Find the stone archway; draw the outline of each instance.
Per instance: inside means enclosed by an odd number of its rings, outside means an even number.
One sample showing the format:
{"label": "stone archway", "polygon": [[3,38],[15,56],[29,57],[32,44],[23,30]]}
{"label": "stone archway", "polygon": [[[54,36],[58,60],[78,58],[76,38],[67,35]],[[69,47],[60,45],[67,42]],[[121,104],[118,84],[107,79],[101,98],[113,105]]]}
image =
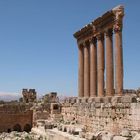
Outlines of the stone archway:
{"label": "stone archway", "polygon": [[21,132],[22,131],[21,126],[22,125],[16,124],[15,126],[14,124],[13,131],[16,131]]}
{"label": "stone archway", "polygon": [[24,131],[29,132],[31,131],[31,125],[30,124],[26,124],[24,127]]}

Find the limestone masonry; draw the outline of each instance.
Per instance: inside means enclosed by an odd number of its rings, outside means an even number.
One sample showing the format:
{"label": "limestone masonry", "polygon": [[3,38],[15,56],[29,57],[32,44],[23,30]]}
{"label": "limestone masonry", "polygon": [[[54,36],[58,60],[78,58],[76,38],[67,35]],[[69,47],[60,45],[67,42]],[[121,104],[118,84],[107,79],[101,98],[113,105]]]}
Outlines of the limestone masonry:
{"label": "limestone masonry", "polygon": [[[0,139],[5,140],[31,139],[36,140],[108,140],[140,140],[140,89],[123,89],[123,59],[122,34],[124,11],[124,6],[118,6],[104,14],[87,25],[75,33],[74,36],[77,39],[79,59],[78,80],[78,97],[68,97],[60,101],[56,92],[52,92],[37,100],[37,92],[33,89],[23,89],[22,94],[23,97],[18,100],[20,101],[0,102],[0,132],[5,132],[0,135]],[[16,132],[10,132],[12,131],[18,131]]]}

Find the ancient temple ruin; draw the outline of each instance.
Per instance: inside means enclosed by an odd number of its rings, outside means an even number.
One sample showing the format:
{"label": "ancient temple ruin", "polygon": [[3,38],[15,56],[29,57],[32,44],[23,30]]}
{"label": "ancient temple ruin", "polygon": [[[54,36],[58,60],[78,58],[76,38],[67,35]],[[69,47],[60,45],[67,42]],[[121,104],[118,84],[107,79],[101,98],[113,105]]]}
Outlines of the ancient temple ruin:
{"label": "ancient temple ruin", "polygon": [[22,92],[23,98],[23,102],[27,103],[31,102],[29,103],[34,102],[35,102],[37,98],[36,96],[36,92],[35,89],[28,89],[30,90],[26,89],[23,89]]}
{"label": "ancient temple ruin", "polygon": [[140,90],[127,90],[123,88],[123,62],[122,31],[123,27],[124,7],[122,6],[118,6],[107,12],[84,27],[75,33],[74,36],[76,38],[78,46],[79,61],[78,82],[78,97],[70,98],[66,100],[62,106],[62,114],[65,121],[71,121],[75,120],[77,123],[77,125],[81,125],[85,127],[85,131],[93,133],[104,131],[111,132],[112,134],[119,135],[124,128],[129,130],[133,130],[138,131],[140,128],[140,115],[138,112],[140,105],[139,99],[140,97]]}
{"label": "ancient temple ruin", "polygon": [[[75,33],[74,36],[77,39],[79,55],[79,66],[78,85],[79,97],[93,97],[97,96],[101,97],[106,96],[113,96],[114,94],[121,95],[123,94],[123,66],[122,33],[122,28],[123,24],[124,10],[123,6],[119,6],[107,12],[103,15],[84,27],[80,30]],[[104,74],[105,70],[106,68],[106,75]],[[115,59],[114,61],[114,57],[115,55]],[[113,38],[114,35],[114,40]],[[115,87],[114,85],[115,82]]]}
{"label": "ancient temple ruin", "polygon": [[41,99],[37,100],[37,92],[33,89],[23,89],[22,92],[23,97],[22,97],[20,102],[12,103],[0,103],[0,132],[21,131],[29,132],[32,128],[32,133],[41,135],[43,139],[56,140],[94,140],[140,140],[140,89],[123,89],[123,61],[122,34],[124,11],[123,6],[117,6],[93,21],[74,34],[74,37],[77,39],[79,58],[78,92],[78,97],[68,97],[63,100],[59,100],[56,92],[52,92],[44,96]]}

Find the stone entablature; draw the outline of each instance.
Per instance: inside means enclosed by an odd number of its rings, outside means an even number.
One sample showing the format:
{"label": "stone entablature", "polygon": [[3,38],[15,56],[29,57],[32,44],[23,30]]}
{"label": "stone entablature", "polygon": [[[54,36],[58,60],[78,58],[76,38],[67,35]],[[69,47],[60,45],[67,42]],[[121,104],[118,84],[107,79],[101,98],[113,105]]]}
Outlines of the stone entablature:
{"label": "stone entablature", "polygon": [[124,14],[124,7],[121,5],[120,5],[116,7],[109,11],[108,11],[100,17],[96,19],[75,33],[74,32],[74,36],[77,40],[78,44],[83,44],[85,42],[90,40],[90,39],[98,36],[98,34],[104,33],[109,29],[114,29],[116,31],[121,31],[122,29],[122,22]]}
{"label": "stone entablature", "polygon": [[[74,34],[74,36],[77,40],[78,46],[79,60],[78,91],[78,96],[81,97],[93,97],[97,96],[101,97],[106,96],[112,96],[116,93],[118,95],[122,95],[123,93],[123,64],[122,43],[122,26],[123,22],[124,10],[123,6],[118,6],[113,9],[107,12],[103,15],[84,27],[80,30]],[[113,45],[113,34],[114,36],[114,41],[115,39],[114,48]],[[105,70],[106,67],[106,76],[104,76]],[[104,91],[106,85],[106,95]],[[114,54],[115,56],[115,62],[114,59]],[[114,85],[115,82],[115,87]]]}

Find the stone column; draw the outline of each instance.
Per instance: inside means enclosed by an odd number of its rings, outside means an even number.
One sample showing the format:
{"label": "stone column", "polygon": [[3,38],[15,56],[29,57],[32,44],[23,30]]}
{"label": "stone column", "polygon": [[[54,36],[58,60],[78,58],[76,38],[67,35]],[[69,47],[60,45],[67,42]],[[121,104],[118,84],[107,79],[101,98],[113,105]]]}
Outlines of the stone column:
{"label": "stone column", "polygon": [[94,38],[90,40],[90,97],[95,97],[97,94],[97,46],[96,41],[97,43],[96,38]]}
{"label": "stone column", "polygon": [[90,78],[89,80],[90,76],[90,71],[89,58],[90,58],[89,53],[89,48],[88,44],[84,43],[84,97],[89,97],[90,91]]}
{"label": "stone column", "polygon": [[114,13],[115,22],[114,25],[115,41],[115,88],[117,95],[122,95],[123,93],[123,54],[122,50],[123,52],[122,47],[122,27],[123,21],[124,11],[124,7],[120,5],[121,6],[115,7],[116,8],[112,9],[113,14]]}
{"label": "stone column", "polygon": [[79,59],[78,74],[78,96],[80,97],[84,97],[84,56],[83,49],[84,49],[82,45],[79,45],[78,48]]}
{"label": "stone column", "polygon": [[98,76],[98,87],[97,85],[98,89],[97,88],[98,95],[99,97],[103,97],[104,95],[104,35],[102,34],[101,34],[97,35],[98,44],[97,51],[98,51],[97,54],[98,54],[97,58],[97,62]]}
{"label": "stone column", "polygon": [[119,96],[123,94],[123,57],[122,42],[122,29],[117,27],[117,29],[115,26],[114,30],[115,36],[115,87],[117,95],[119,95]]}
{"label": "stone column", "polygon": [[114,93],[114,78],[113,63],[113,50],[112,35],[112,29],[108,29],[110,30],[107,30],[105,34],[106,36],[106,96],[112,96]]}

